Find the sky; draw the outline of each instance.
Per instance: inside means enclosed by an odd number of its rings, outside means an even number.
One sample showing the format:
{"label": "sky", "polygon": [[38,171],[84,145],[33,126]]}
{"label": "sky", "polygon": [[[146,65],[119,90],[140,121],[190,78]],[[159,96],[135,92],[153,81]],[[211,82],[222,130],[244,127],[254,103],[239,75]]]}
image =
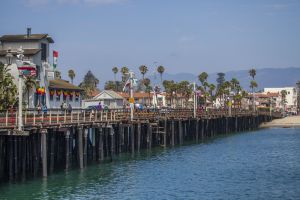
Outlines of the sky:
{"label": "sky", "polygon": [[0,0],[1,9],[0,14],[0,35],[9,34],[26,34],[26,27],[32,27],[32,33],[48,33],[55,41],[51,49],[59,51],[58,69],[62,71],[63,77],[67,79],[67,73],[68,69],[74,69],[76,74],[75,83],[79,83],[87,71],[91,70],[102,83],[107,80],[113,79],[112,66],[122,67],[126,66],[136,71],[140,65],[146,65],[149,69],[148,75],[153,74],[157,65],[163,65],[168,73],[177,73],[186,72],[196,74],[205,71],[209,73],[252,68],[277,67],[300,67],[300,0],[294,0]]}

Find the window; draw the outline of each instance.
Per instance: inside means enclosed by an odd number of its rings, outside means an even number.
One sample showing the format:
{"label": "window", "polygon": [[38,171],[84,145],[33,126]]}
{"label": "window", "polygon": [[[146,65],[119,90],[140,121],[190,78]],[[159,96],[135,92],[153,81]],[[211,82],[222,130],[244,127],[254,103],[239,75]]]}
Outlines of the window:
{"label": "window", "polygon": [[54,97],[53,99],[53,95],[50,95],[50,101],[53,101]]}
{"label": "window", "polygon": [[67,96],[63,95],[63,100],[66,101]]}
{"label": "window", "polygon": [[69,101],[73,101],[73,96],[72,93],[69,97]]}
{"label": "window", "polygon": [[60,95],[57,95],[56,93],[56,101],[60,101]]}
{"label": "window", "polygon": [[43,43],[41,43],[41,59],[42,61],[46,61],[47,55],[47,44]]}

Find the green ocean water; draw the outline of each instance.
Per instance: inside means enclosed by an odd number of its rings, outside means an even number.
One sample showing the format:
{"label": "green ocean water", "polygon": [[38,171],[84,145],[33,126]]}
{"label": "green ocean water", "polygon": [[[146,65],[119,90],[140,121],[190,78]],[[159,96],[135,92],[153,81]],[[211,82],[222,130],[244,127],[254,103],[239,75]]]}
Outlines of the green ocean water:
{"label": "green ocean water", "polygon": [[159,148],[148,151],[144,151],[134,157],[128,154],[123,154],[111,163],[93,165],[81,170],[77,169],[66,172],[55,173],[46,179],[39,178],[21,183],[5,184],[0,186],[0,199],[281,199],[300,199],[300,129],[287,129],[263,129],[253,132],[249,132],[221,137],[199,144],[192,144],[180,147],[163,149]]}

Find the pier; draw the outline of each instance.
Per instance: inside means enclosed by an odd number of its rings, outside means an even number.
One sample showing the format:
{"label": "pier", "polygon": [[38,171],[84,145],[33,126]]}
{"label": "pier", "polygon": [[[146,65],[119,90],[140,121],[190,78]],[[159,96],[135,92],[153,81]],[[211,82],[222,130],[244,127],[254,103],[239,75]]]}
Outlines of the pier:
{"label": "pier", "polygon": [[0,122],[0,178],[1,182],[15,181],[25,180],[29,178],[41,176],[46,177],[57,171],[75,168],[84,168],[90,164],[95,163],[100,163],[115,160],[120,153],[129,153],[133,156],[138,153],[143,149],[151,150],[151,148],[156,147],[166,148],[181,145],[188,141],[203,142],[205,139],[212,138],[218,135],[226,134],[257,129],[261,123],[271,120],[269,113],[233,110],[229,113],[228,111],[212,110],[208,112],[198,111],[195,119],[193,114],[193,110],[185,109],[168,109],[166,110],[152,110],[136,111],[134,114],[134,121],[130,121],[130,113],[125,110],[94,111],[80,110],[75,110],[70,113],[66,111],[56,110],[50,110],[46,113],[37,113],[37,111],[28,111],[23,113],[23,131],[17,131],[18,117],[18,113],[11,113],[7,112],[1,113]]}

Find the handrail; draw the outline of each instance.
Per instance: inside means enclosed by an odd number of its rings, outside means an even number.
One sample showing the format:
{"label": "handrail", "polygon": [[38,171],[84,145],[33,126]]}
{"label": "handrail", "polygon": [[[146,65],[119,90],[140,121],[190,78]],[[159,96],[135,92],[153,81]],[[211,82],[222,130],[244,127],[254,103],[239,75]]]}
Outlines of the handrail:
{"label": "handrail", "polygon": [[[45,112],[35,109],[28,109],[23,112],[23,123],[25,127],[35,126],[37,125],[41,126],[78,123],[104,122],[125,121],[130,120],[130,113],[129,109],[121,109],[99,110],[76,109],[68,110],[54,109],[50,109]],[[152,109],[134,110],[134,120],[144,120],[159,119],[172,118],[176,119],[187,118],[194,118],[193,109],[182,108],[172,109],[169,108],[165,109]],[[0,128],[6,127],[10,127],[12,128],[16,127],[17,121],[18,119],[16,110],[9,110],[5,111],[0,111]],[[227,109],[209,109],[207,110],[197,110],[196,114],[197,118],[202,118],[207,117],[211,118],[220,117],[225,117],[230,115]],[[270,115],[270,111],[261,111],[253,112],[249,110],[232,109],[231,116],[237,116],[262,115]]]}

